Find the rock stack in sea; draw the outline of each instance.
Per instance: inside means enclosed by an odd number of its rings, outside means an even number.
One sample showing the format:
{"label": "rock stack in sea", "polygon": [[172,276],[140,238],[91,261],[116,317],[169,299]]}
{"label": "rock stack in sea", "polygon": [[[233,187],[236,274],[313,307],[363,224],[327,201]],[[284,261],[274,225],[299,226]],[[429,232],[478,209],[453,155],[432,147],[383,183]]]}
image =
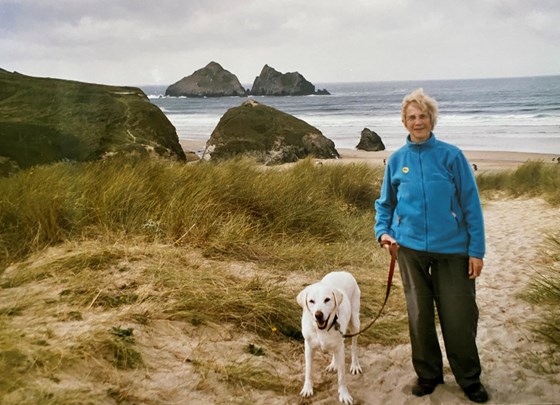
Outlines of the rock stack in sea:
{"label": "rock stack in sea", "polygon": [[381,138],[377,133],[373,131],[368,128],[364,128],[361,133],[361,137],[356,149],[368,151],[380,151],[385,150],[385,146]]}
{"label": "rock stack in sea", "polygon": [[188,97],[211,97],[234,96],[245,96],[247,93],[235,75],[225,69],[219,64],[215,62],[211,62],[206,66],[196,71],[190,75],[169,86],[166,90],[165,95],[177,97],[183,96]]}
{"label": "rock stack in sea", "polygon": [[239,106],[229,109],[221,118],[208,141],[202,159],[220,160],[242,155],[256,158],[260,162],[267,164],[278,164],[297,161],[308,156],[325,159],[340,158],[333,142],[322,134],[318,129],[291,115],[250,99],[246,101]]}
{"label": "rock stack in sea", "polygon": [[298,72],[289,72],[284,74],[265,64],[259,76],[256,77],[251,88],[251,94],[258,96],[294,96],[318,94],[327,95],[330,93],[325,89],[316,91],[314,85],[308,81]]}
{"label": "rock stack in sea", "polygon": [[259,75],[255,78],[251,90],[245,90],[238,79],[236,75],[226,70],[219,64],[211,61],[207,66],[196,71],[190,75],[169,86],[166,90],[165,95],[175,97],[211,97],[255,95],[260,96],[280,96],[325,95],[331,94],[325,89],[316,90],[314,85],[308,81],[298,72],[281,73],[266,64]]}

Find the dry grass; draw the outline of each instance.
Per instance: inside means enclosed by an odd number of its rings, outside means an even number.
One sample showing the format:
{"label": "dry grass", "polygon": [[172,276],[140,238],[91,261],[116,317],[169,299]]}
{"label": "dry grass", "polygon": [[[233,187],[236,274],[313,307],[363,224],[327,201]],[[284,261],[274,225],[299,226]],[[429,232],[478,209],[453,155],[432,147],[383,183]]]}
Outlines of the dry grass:
{"label": "dry grass", "polygon": [[[301,369],[300,309],[294,298],[304,286],[321,278],[328,270],[343,269],[354,273],[362,291],[362,320],[364,324],[376,314],[384,298],[388,258],[373,240],[373,201],[378,192],[382,171],[363,165],[314,165],[309,159],[288,169],[264,169],[247,160],[235,160],[218,164],[181,165],[164,161],[108,161],[81,165],[60,164],[28,170],[0,182],[0,348],[0,404],[164,403],[206,402],[231,403],[231,398],[239,398],[238,403],[261,403],[264,391],[297,399]],[[361,344],[391,345],[408,341],[405,305],[397,274],[389,304],[376,326],[360,337]],[[541,297],[548,296],[548,281],[536,287]],[[559,250],[555,246],[550,264],[557,267]],[[558,273],[551,273],[552,280],[558,280]]]}
{"label": "dry grass", "polygon": [[[240,396],[248,403],[258,403],[258,392],[272,391],[282,395],[297,395],[299,364],[301,347],[300,320],[301,311],[294,298],[305,284],[316,281],[321,273],[267,269],[253,263],[208,259],[195,250],[129,240],[126,244],[98,242],[69,243],[42,251],[8,268],[3,275],[0,301],[1,343],[0,374],[13,376],[0,386],[1,403],[54,403],[61,404],[135,401],[145,403],[160,403],[150,396],[138,397],[148,380],[174,380],[188,369],[188,378],[197,382],[187,390],[203,397]],[[378,325],[361,338],[363,345],[372,342],[389,344],[406,340],[406,320],[397,285],[388,310]],[[383,262],[378,270],[354,268],[353,272],[363,286],[363,320],[379,309],[386,269]],[[178,380],[177,386],[164,394],[174,399],[186,393]],[[169,357],[165,364],[158,364],[160,356]],[[174,337],[166,328],[173,324]],[[137,378],[124,378],[132,372]]]}
{"label": "dry grass", "polygon": [[551,164],[540,161],[530,161],[520,166],[515,170],[499,171],[483,173],[477,175],[477,182],[481,193],[487,195],[499,192],[504,192],[509,195],[516,196],[522,195],[535,197],[536,196],[541,197],[554,206],[560,205],[560,164]]}
{"label": "dry grass", "polygon": [[541,357],[540,361],[534,363],[539,365],[540,371],[553,374],[560,372],[560,354],[558,350],[560,347],[560,234],[549,235],[546,246],[543,248],[544,265],[537,270],[536,275],[523,296],[527,300],[544,308],[544,318],[534,325],[534,329],[541,338],[550,344],[550,354],[544,358]]}

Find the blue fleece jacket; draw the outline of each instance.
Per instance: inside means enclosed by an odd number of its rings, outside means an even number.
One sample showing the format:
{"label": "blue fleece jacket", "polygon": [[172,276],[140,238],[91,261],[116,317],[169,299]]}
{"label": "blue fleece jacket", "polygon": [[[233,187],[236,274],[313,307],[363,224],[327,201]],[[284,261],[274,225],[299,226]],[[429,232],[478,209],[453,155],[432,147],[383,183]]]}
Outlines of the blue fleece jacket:
{"label": "blue fleece jacket", "polygon": [[375,202],[376,214],[375,233],[378,240],[385,233],[389,234],[401,245],[415,250],[435,253],[462,254],[483,259],[485,252],[485,240],[482,210],[475,179],[469,163],[459,148],[438,140],[432,132],[430,139],[422,143],[414,143],[407,137],[407,144],[392,154],[387,162],[380,198]]}

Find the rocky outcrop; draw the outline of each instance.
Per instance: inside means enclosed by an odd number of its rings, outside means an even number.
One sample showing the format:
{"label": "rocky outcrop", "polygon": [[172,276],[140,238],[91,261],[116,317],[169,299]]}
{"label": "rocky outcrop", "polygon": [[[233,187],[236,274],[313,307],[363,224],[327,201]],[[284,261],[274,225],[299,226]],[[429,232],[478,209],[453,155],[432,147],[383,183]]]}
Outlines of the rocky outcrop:
{"label": "rocky outcrop", "polygon": [[80,161],[94,160],[108,155],[123,154],[152,154],[180,160],[185,159],[175,128],[159,108],[150,102],[147,96],[139,88],[110,86],[55,79],[32,77],[0,70],[0,159],[3,163],[0,167],[21,168],[63,160]]}
{"label": "rocky outcrop", "polygon": [[376,133],[367,128],[364,128],[361,133],[361,137],[356,149],[368,151],[380,151],[385,150],[385,146],[380,136]]}
{"label": "rocky outcrop", "polygon": [[166,90],[165,95],[176,97],[182,96],[189,97],[210,97],[233,96],[245,96],[246,92],[236,76],[230,72],[226,70],[219,64],[215,62],[210,62],[207,66],[194,72],[194,73],[169,86]]}
{"label": "rocky outcrop", "polygon": [[338,158],[340,157],[332,141],[324,136],[318,129],[293,116],[250,99],[238,107],[231,108],[222,117],[208,140],[203,156],[204,159],[220,160],[242,155],[253,157],[266,164],[278,164],[297,161],[308,156],[325,159]]}
{"label": "rocky outcrop", "polygon": [[325,89],[316,91],[315,86],[304,78],[300,73],[296,72],[282,73],[265,64],[260,74],[255,79],[251,89],[251,94],[257,96],[296,96],[317,94],[326,95],[330,93]]}

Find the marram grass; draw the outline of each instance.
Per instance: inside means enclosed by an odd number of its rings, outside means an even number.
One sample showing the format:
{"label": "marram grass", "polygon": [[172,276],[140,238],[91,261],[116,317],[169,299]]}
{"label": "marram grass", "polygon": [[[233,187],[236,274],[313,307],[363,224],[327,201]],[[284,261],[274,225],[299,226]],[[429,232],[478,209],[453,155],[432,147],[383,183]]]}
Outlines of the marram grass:
{"label": "marram grass", "polygon": [[[532,303],[543,306],[547,309],[544,319],[535,326],[536,332],[545,340],[552,344],[553,347],[560,348],[560,233],[556,233],[548,236],[547,242],[543,250],[544,257],[546,257],[544,266],[540,267],[524,295],[525,299]],[[553,357],[560,363],[560,357],[557,353]],[[560,366],[557,362],[556,372],[560,372]]]}
{"label": "marram grass", "polygon": [[381,171],[364,165],[330,165],[316,166],[310,161],[304,161],[287,170],[264,169],[248,160],[231,160],[218,165],[206,163],[187,165],[160,160],[139,159],[126,161],[110,160],[86,164],[57,164],[34,168],[0,180],[0,262],[7,263],[24,257],[32,252],[66,241],[106,237],[140,235],[148,240],[196,247],[206,250],[208,254],[252,260],[261,260],[281,255],[282,248],[310,243],[372,242],[371,224],[364,225],[364,218],[371,223],[373,215],[373,200],[378,193]]}
{"label": "marram grass", "polygon": [[488,172],[477,175],[477,184],[482,194],[490,193],[498,191],[514,196],[520,196],[541,197],[554,206],[560,205],[560,164],[556,163],[552,164],[539,161],[530,161],[513,170]]}
{"label": "marram grass", "polygon": [[[5,300],[0,303],[0,374],[14,377],[0,382],[0,403],[60,404],[143,401],[136,396],[144,377],[152,370],[154,358],[167,352],[156,338],[162,325],[173,324],[184,346],[199,338],[200,351],[187,359],[200,377],[202,390],[216,379],[233,392],[251,397],[250,390],[266,390],[296,395],[301,381],[278,379],[274,367],[293,350],[301,358],[300,309],[294,299],[300,289],[336,268],[350,270],[358,280],[362,293],[362,321],[364,325],[377,313],[384,297],[388,258],[373,239],[373,202],[379,192],[383,169],[362,165],[314,164],[310,159],[286,168],[264,168],[248,160],[233,160],[217,164],[203,163],[186,165],[160,160],[132,159],[128,161],[110,160],[84,164],[62,163],[25,170],[0,182],[0,283]],[[406,311],[397,274],[388,306],[376,325],[359,338],[362,345],[403,343],[407,341]],[[201,331],[232,334],[231,343],[241,336],[249,336],[249,342],[239,342],[237,355],[219,362],[205,352],[206,337],[197,337]],[[552,184],[555,167],[530,167],[497,180],[518,191],[516,176]],[[547,298],[538,305],[552,305],[549,285],[558,285],[558,273],[552,272],[536,287],[538,296]],[[560,248],[550,248],[552,266],[557,266]],[[258,354],[247,353],[247,346],[253,343],[264,350]],[[542,187],[543,195],[553,195],[553,186]],[[157,346],[156,356],[150,352],[152,344]]]}

